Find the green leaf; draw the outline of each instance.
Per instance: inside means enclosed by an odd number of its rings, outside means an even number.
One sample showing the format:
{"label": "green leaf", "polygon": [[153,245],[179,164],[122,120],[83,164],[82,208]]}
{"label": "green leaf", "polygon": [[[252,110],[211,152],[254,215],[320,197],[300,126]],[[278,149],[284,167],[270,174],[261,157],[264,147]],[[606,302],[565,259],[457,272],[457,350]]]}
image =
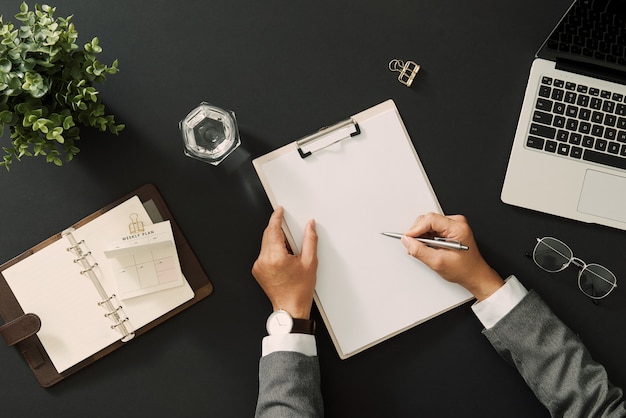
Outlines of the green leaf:
{"label": "green leaf", "polygon": [[10,123],[13,117],[13,113],[12,112],[8,110],[3,110],[5,111],[0,112],[0,122],[5,123]]}
{"label": "green leaf", "polygon": [[32,71],[27,71],[24,76],[24,81],[22,85],[22,89],[29,92],[32,97],[39,98],[45,95],[48,91],[48,86],[47,82],[42,75],[36,72]]}
{"label": "green leaf", "polygon": [[24,14],[28,12],[28,6],[26,2],[22,2],[20,6],[20,12]]}
{"label": "green leaf", "polygon": [[99,41],[97,37],[94,37],[90,43],[85,44],[85,50],[90,53],[97,54],[102,52],[102,48],[99,45]]}
{"label": "green leaf", "polygon": [[37,122],[39,118],[35,115],[25,115],[22,122],[22,126],[27,127],[31,126]]}
{"label": "green leaf", "polygon": [[[63,129],[67,130],[68,129],[74,126],[75,126],[74,120],[73,119],[71,115],[69,116],[67,116],[63,121]],[[0,112],[0,116],[1,118],[1,114]]]}
{"label": "green leaf", "polygon": [[112,124],[110,128],[110,130],[113,134],[118,135],[119,135],[119,132],[123,130],[125,127],[125,125],[123,124],[116,125]]}
{"label": "green leaf", "polygon": [[63,131],[63,129],[59,127],[57,127],[50,131],[46,134],[46,138],[50,140],[54,140],[59,143],[63,144],[65,140],[62,135]]}
{"label": "green leaf", "polygon": [[0,72],[4,73],[8,73],[11,71],[12,67],[12,62],[5,58],[1,58],[3,59],[0,59]]}
{"label": "green leaf", "polygon": [[24,39],[29,38],[33,36],[33,34],[32,30],[30,26],[21,26],[19,30],[19,38]]}

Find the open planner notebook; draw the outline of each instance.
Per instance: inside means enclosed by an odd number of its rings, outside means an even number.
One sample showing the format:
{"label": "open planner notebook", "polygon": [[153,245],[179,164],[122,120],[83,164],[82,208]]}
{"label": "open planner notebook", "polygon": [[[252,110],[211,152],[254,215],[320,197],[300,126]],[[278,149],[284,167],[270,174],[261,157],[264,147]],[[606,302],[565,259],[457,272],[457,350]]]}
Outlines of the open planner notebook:
{"label": "open planner notebook", "polygon": [[[86,218],[0,267],[0,312],[5,322],[2,331],[9,345],[17,344],[42,386],[49,386],[96,360],[213,292],[212,285],[173,219],[160,195],[153,185],[146,186]],[[119,251],[119,245],[111,247],[115,242],[138,241],[159,235],[160,246],[144,245],[142,256],[132,268],[137,287],[147,283],[154,291],[134,289],[133,297],[120,297],[120,267],[112,260],[107,259],[106,251]],[[126,280],[130,277],[131,266],[126,263],[124,269]]]}
{"label": "open planner notebook", "polygon": [[285,233],[292,249],[299,253],[306,221],[316,219],[318,238],[318,273],[315,294],[315,301],[329,331],[340,357],[344,359],[469,300],[472,296],[460,286],[447,282],[419,261],[408,256],[400,241],[380,235],[385,231],[405,231],[419,214],[431,211],[440,213],[441,209],[393,101],[389,100],[357,114],[343,122],[285,146],[255,160],[254,165],[273,207],[281,205],[285,210]]}

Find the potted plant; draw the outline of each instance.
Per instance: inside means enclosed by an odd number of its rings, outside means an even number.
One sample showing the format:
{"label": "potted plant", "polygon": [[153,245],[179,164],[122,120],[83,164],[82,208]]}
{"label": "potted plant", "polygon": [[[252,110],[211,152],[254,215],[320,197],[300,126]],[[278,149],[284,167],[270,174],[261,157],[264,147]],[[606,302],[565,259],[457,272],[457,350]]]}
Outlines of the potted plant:
{"label": "potted plant", "polygon": [[98,61],[96,55],[103,51],[95,37],[81,49],[76,43],[78,34],[71,20],[72,16],[61,18],[54,18],[55,7],[36,5],[33,12],[26,3],[21,3],[20,12],[14,17],[19,21],[18,26],[4,22],[0,15],[0,138],[7,126],[10,130],[10,145],[3,147],[4,155],[0,165],[8,170],[11,163],[25,156],[43,156],[48,161],[60,166],[64,159],[69,162],[79,151],[77,144],[80,132],[79,125],[92,127],[117,134],[125,126],[115,123],[114,116],[105,114],[105,107],[101,102],[94,84],[104,82],[108,74],[118,73],[117,59],[109,66]]}

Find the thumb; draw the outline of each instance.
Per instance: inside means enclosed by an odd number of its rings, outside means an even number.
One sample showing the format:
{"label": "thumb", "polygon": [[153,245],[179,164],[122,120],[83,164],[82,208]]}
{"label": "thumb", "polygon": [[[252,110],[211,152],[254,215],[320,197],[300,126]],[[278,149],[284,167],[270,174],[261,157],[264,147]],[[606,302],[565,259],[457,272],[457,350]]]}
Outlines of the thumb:
{"label": "thumb", "polygon": [[301,255],[300,256],[303,261],[308,264],[317,263],[317,248],[318,236],[316,230],[315,220],[311,219],[307,224],[305,228],[303,239]]}

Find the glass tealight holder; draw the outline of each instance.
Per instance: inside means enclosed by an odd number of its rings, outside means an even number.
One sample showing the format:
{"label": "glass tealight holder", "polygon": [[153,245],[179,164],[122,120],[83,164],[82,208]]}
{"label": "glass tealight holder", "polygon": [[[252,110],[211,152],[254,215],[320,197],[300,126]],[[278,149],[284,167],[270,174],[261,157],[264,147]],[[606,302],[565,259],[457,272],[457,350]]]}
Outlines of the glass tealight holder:
{"label": "glass tealight holder", "polygon": [[192,110],[179,124],[184,142],[184,151],[187,156],[203,161],[216,166],[219,164],[241,144],[235,115],[232,111],[223,109],[203,101],[199,106]]}

